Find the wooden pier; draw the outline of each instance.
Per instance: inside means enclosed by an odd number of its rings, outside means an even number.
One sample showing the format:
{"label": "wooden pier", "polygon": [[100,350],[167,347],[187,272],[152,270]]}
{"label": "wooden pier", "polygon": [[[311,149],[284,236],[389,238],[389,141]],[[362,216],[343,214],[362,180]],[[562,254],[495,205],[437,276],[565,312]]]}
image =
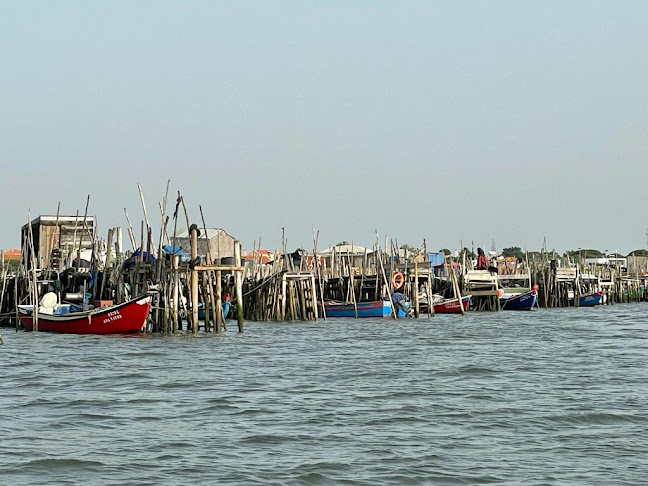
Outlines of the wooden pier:
{"label": "wooden pier", "polygon": [[[494,270],[476,270],[466,249],[452,257],[442,253],[429,253],[425,241],[420,248],[398,247],[392,239],[368,248],[344,242],[318,253],[316,236],[312,252],[301,249],[288,253],[282,233],[282,250],[263,253],[259,242],[244,260],[241,243],[219,228],[208,228],[200,206],[201,224],[191,224],[183,197],[178,194],[173,215],[166,215],[166,196],[160,204],[161,226],[157,232],[151,227],[142,192],[138,186],[144,217],[135,231],[126,212],[127,226],[126,230],[132,249],[124,250],[121,227],[109,229],[105,241],[97,235],[94,217],[88,215],[88,200],[84,214],[43,216],[31,219],[21,229],[21,265],[0,264],[0,325],[17,325],[16,312],[17,305],[38,303],[40,297],[49,292],[55,292],[60,302],[77,302],[85,307],[124,303],[136,296],[150,294],[153,300],[146,331],[158,333],[198,332],[217,333],[226,330],[227,318],[235,319],[240,333],[244,328],[244,321],[326,321],[326,302],[347,303],[357,310],[359,304],[391,300],[396,292],[402,294],[411,307],[411,314],[433,316],[432,300],[472,296],[471,311],[499,311],[502,291],[517,292],[536,286],[538,294],[537,306],[543,308],[578,307],[580,297],[603,291],[602,305],[647,301],[648,259],[635,259],[624,268],[618,261],[587,263],[541,251],[535,259],[502,259]],[[182,214],[186,228],[177,229]]]}

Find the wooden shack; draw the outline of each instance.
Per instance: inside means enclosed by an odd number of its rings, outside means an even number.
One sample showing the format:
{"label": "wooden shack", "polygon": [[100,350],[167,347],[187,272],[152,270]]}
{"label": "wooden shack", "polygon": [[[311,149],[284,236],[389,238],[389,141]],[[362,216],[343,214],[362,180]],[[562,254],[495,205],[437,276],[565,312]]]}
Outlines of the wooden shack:
{"label": "wooden shack", "polygon": [[345,243],[342,243],[319,252],[319,256],[323,258],[325,267],[327,268],[331,276],[349,275],[351,268],[364,271],[371,267],[376,268],[376,254],[373,249],[366,248],[362,246]]}
{"label": "wooden shack", "polygon": [[96,232],[94,216],[58,216],[40,215],[29,224],[25,224],[21,229],[22,263],[27,268],[31,268],[32,262],[32,246],[30,242],[30,226],[33,239],[34,260],[38,269],[51,268],[59,271],[66,257],[80,250],[86,253],[92,250]]}
{"label": "wooden shack", "polygon": [[[213,262],[231,264],[234,257],[236,239],[221,228],[207,228],[207,235],[204,235],[204,230],[200,229],[200,235],[198,238],[198,255],[204,257],[209,253]],[[183,251],[188,252],[191,246],[189,233],[186,227],[178,231],[174,244],[181,247]]]}

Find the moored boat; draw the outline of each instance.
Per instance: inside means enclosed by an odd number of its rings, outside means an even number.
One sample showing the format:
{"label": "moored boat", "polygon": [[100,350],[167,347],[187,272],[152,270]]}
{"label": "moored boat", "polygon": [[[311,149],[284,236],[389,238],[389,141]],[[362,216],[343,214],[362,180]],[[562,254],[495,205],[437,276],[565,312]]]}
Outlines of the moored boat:
{"label": "moored boat", "polygon": [[[447,313],[453,314],[462,312],[459,302],[459,298],[453,298],[433,303],[434,314],[438,313],[442,314]],[[465,310],[467,310],[472,298],[471,294],[462,297],[461,304]]]}
{"label": "moored boat", "polygon": [[[42,305],[38,311],[38,331],[58,333],[83,334],[111,334],[136,333],[145,331],[147,317],[150,309],[151,295],[144,295],[118,305],[106,306],[83,311],[80,307],[72,304],[62,304]],[[33,306],[18,306],[18,316],[26,331],[33,331],[34,325]]]}
{"label": "moored boat", "polygon": [[504,310],[531,310],[536,305],[538,292],[537,287],[535,287],[526,292],[517,294],[503,294],[500,299],[501,309]]}
{"label": "moored boat", "polygon": [[[600,304],[602,298],[606,291],[598,291],[594,292],[580,296],[579,301],[579,307],[592,307]],[[570,304],[573,305],[573,299]]]}
{"label": "moored boat", "polygon": [[[347,303],[330,301],[325,303],[326,318],[331,317],[366,318],[376,317],[380,318],[387,317],[393,317],[392,305],[390,301],[358,302],[356,305]],[[397,317],[405,317],[406,315],[402,309],[398,309]]]}

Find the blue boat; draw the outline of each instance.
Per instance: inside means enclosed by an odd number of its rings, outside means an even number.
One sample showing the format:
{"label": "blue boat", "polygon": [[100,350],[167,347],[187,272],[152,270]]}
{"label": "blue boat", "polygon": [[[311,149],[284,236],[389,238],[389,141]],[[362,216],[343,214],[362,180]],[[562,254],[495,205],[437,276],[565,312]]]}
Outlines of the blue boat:
{"label": "blue boat", "polygon": [[[603,291],[594,292],[580,296],[579,301],[579,307],[592,307],[600,304],[602,298],[605,292]],[[573,306],[573,300],[572,303]]]}
{"label": "blue boat", "polygon": [[525,293],[517,294],[513,294],[508,296],[504,295],[500,298],[501,310],[531,310],[536,305],[538,292],[536,288],[533,288]]}
{"label": "blue boat", "polygon": [[[222,300],[223,317],[227,318],[230,308],[230,300]],[[199,303],[198,314],[198,320],[205,320],[205,312],[203,303]],[[212,309],[209,313],[211,321],[215,319]]]}
{"label": "blue boat", "polygon": [[[392,306],[391,301],[374,301],[372,302],[359,302],[354,307],[354,304],[330,302],[325,304],[326,317],[337,317],[356,318],[356,307],[357,305],[357,318],[386,318],[393,317]],[[397,317],[405,317],[406,315],[402,309],[398,309]]]}

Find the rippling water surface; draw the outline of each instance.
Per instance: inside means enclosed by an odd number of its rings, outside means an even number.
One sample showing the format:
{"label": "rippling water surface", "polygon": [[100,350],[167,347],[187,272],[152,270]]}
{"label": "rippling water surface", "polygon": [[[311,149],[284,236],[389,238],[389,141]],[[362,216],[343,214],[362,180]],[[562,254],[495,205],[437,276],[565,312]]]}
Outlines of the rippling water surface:
{"label": "rippling water surface", "polygon": [[332,320],[316,323],[246,323],[245,334],[228,331],[225,335],[109,337],[19,333],[3,328],[4,345],[0,346],[0,484],[180,485],[185,484],[322,484],[375,485],[384,484],[635,485],[648,483],[648,303],[596,308],[485,313],[406,320]]}

